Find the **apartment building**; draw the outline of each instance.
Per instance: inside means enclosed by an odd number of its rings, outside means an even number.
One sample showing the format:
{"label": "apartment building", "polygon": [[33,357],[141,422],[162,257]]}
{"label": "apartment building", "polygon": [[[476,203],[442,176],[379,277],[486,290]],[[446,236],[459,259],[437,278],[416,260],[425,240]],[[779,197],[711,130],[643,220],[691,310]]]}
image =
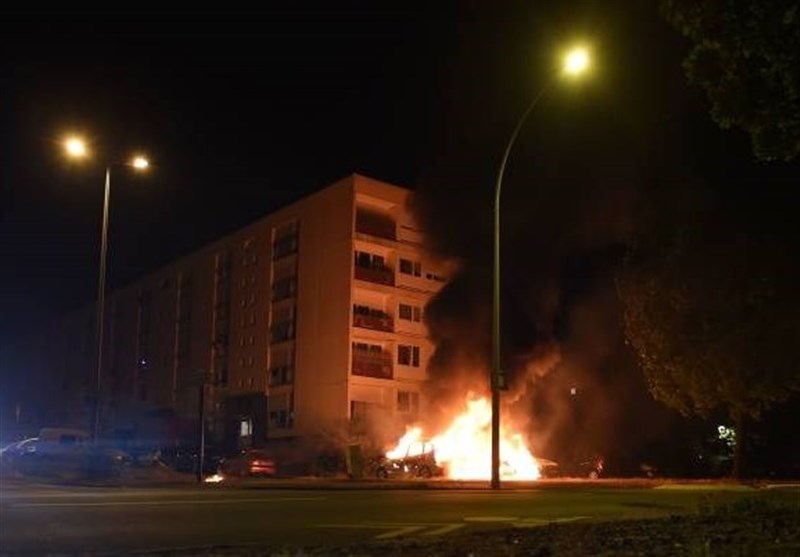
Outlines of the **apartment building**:
{"label": "apartment building", "polygon": [[[425,410],[422,389],[432,348],[423,323],[424,307],[446,280],[447,268],[427,252],[407,207],[410,191],[359,175],[352,175],[209,245],[109,295],[104,368],[101,373],[102,426],[105,432],[139,437],[162,434],[165,421],[175,436],[184,436],[197,429],[201,414],[210,440],[236,446],[260,445],[312,437],[380,443],[393,437]],[[76,407],[92,386],[91,345],[76,339],[62,345],[62,349],[84,351],[71,359],[82,364],[71,370],[62,356],[56,368],[62,377],[84,374],[61,398]],[[86,324],[52,336],[63,339],[91,329],[91,307],[82,316],[72,316],[70,321]],[[83,385],[83,396],[73,386]]]}

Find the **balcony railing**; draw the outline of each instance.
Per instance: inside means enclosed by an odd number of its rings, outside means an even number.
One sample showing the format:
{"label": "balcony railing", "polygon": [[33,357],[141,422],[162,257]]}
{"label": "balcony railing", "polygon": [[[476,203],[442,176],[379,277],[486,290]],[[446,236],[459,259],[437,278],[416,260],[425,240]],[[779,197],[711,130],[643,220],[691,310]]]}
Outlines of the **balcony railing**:
{"label": "balcony railing", "polygon": [[389,332],[394,332],[394,326],[392,317],[387,315],[372,315],[356,313],[354,311],[353,318],[353,326],[368,329]]}
{"label": "balcony railing", "polygon": [[384,379],[393,379],[393,368],[391,354],[386,353],[380,354],[365,354],[353,351],[352,371],[353,375],[363,376]]}
{"label": "balcony railing", "polygon": [[367,267],[356,265],[355,268],[355,279],[391,286],[394,286],[394,271],[389,267]]}

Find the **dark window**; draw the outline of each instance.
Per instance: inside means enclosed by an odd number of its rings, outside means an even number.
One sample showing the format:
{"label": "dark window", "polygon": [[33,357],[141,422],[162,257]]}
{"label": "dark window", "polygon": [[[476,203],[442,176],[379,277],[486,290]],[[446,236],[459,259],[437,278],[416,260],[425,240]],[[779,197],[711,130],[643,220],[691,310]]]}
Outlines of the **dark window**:
{"label": "dark window", "polygon": [[399,268],[400,266],[400,272],[404,274],[412,275],[417,277],[421,277],[421,265],[419,262],[401,258]]}
{"label": "dark window", "polygon": [[293,373],[294,371],[293,366],[287,365],[282,366],[278,366],[271,368],[270,372],[269,381],[270,386],[290,384],[293,382]]}
{"label": "dark window", "polygon": [[400,319],[417,322],[421,321],[421,307],[401,303],[399,306],[399,315]]}
{"label": "dark window", "polygon": [[382,269],[386,268],[385,259],[383,256],[366,252],[356,251],[355,254],[355,265],[363,268]]}
{"label": "dark window", "polygon": [[297,288],[297,276],[288,276],[280,279],[274,282],[272,288],[272,300],[277,301],[292,297],[296,294]]}
{"label": "dark window", "polygon": [[273,324],[271,331],[271,343],[277,343],[286,341],[294,338],[295,334],[294,325],[294,320],[286,320]]}
{"label": "dark window", "polygon": [[398,364],[415,367],[419,367],[420,363],[420,350],[418,346],[406,345],[398,345]]}

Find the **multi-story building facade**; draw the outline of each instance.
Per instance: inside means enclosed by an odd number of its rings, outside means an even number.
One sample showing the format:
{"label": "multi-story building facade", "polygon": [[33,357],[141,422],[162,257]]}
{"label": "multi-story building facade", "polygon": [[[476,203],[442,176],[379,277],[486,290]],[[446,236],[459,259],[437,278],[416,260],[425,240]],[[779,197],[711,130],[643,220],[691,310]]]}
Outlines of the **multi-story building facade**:
{"label": "multi-story building facade", "polygon": [[[195,431],[202,412],[209,438],[241,446],[293,439],[327,438],[341,442],[389,440],[424,410],[422,388],[432,348],[423,323],[424,306],[444,283],[447,268],[423,248],[421,235],[407,209],[410,191],[355,174],[269,215],[109,295],[104,366],[101,372],[101,423],[105,432],[141,437],[155,435],[152,424],[169,422],[175,436]],[[53,335],[45,353],[59,363],[52,368],[63,383],[63,406],[87,409],[81,402],[94,386],[91,307],[69,318],[69,331]]]}

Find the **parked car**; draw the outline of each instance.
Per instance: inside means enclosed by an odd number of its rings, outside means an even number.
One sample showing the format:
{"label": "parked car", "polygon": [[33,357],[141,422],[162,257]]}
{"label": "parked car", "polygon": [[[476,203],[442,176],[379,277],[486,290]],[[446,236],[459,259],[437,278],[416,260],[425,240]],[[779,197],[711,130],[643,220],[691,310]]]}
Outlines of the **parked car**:
{"label": "parked car", "polygon": [[536,458],[536,460],[541,478],[554,478],[561,477],[562,472],[559,464],[555,461],[543,458]]}
{"label": "parked car", "polygon": [[405,477],[418,478],[430,478],[436,476],[442,476],[445,470],[437,464],[435,457],[435,451],[433,446],[429,444],[423,443],[419,454],[407,454],[402,457],[396,458],[380,457],[375,465],[375,475],[379,478]]}
{"label": "parked car", "polygon": [[580,478],[597,479],[603,474],[604,466],[604,459],[600,456],[592,457],[564,463],[559,463],[555,461],[543,458],[537,458],[540,474],[542,478]]}
{"label": "parked car", "polygon": [[[158,460],[167,466],[179,472],[190,473],[195,473],[198,468],[200,458],[200,451],[198,447],[188,446],[171,446],[169,447],[162,447],[158,452]],[[222,459],[222,455],[220,451],[213,447],[206,447],[204,452],[203,465],[203,474],[212,474],[216,472]]]}
{"label": "parked car", "polygon": [[37,437],[31,437],[15,442],[9,443],[0,450],[0,475],[5,476],[15,475],[20,473],[18,460],[27,453],[35,451],[39,438]]}
{"label": "parked car", "polygon": [[91,443],[88,434],[80,430],[57,428],[43,428],[38,437],[29,438],[12,444],[0,451],[0,461],[4,475],[18,475],[52,477],[107,477],[120,475],[123,469],[131,463],[130,456],[118,449]]}
{"label": "parked car", "polygon": [[277,466],[276,459],[267,451],[260,449],[245,449],[238,454],[228,458],[222,459],[219,465],[218,473],[224,476],[247,477],[274,477],[277,473]]}

